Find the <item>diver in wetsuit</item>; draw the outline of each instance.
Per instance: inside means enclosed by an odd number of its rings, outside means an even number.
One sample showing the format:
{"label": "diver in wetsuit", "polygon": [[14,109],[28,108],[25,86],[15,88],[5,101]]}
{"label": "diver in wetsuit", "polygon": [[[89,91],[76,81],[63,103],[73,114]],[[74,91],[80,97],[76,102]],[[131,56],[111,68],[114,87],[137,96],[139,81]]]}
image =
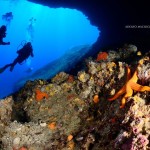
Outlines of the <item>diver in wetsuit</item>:
{"label": "diver in wetsuit", "polygon": [[9,66],[10,67],[10,71],[12,72],[14,68],[14,67],[18,62],[20,64],[24,61],[30,56],[34,57],[33,52],[33,51],[32,47],[31,42],[27,42],[23,47],[22,49],[21,47],[21,49],[17,51],[18,55],[17,57],[13,62],[13,63],[8,64],[1,68],[0,67],[0,72],[1,74],[4,70],[5,72],[5,68],[6,70]]}
{"label": "diver in wetsuit", "polygon": [[4,20],[6,24],[6,26],[9,26],[13,18],[13,16],[12,12],[7,12],[6,14],[2,15],[2,20]]}
{"label": "diver in wetsuit", "polygon": [[0,28],[0,45],[10,45],[10,42],[4,42],[3,39],[4,38],[6,37],[6,31],[7,29],[5,25],[2,25]]}
{"label": "diver in wetsuit", "polygon": [[36,21],[36,19],[32,17],[33,18],[29,19],[29,23],[27,29],[27,41],[33,42],[34,34],[34,28]]}

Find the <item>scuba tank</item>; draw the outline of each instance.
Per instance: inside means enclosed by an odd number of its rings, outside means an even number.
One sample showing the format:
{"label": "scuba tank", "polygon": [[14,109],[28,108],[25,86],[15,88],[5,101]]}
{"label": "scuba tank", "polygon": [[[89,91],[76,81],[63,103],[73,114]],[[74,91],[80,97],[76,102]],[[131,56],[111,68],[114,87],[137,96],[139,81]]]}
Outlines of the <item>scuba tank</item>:
{"label": "scuba tank", "polygon": [[18,51],[21,51],[18,49],[22,49],[27,43],[26,39],[25,41],[24,39],[20,44],[19,46],[18,44],[17,51],[18,54]]}

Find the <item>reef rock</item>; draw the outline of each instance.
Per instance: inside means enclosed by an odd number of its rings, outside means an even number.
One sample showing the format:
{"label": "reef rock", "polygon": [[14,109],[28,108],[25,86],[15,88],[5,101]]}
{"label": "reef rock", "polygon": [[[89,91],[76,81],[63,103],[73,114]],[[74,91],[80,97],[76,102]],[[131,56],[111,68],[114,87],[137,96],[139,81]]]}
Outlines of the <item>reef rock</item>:
{"label": "reef rock", "polygon": [[[138,57],[134,46],[127,46],[118,50],[120,52],[114,51],[112,56],[112,50],[107,52],[108,57],[104,57],[105,59],[101,59],[90,58],[85,61],[86,67],[78,72],[76,76],[62,72],[55,75],[50,81],[42,80],[28,81],[25,86],[12,96],[0,101],[0,148],[3,150],[52,150],[50,149],[59,150],[121,150],[131,149],[144,150],[150,149],[150,116],[149,118],[150,110],[150,74],[149,70],[150,66],[150,52],[142,56]],[[123,95],[131,92],[127,90],[121,95],[116,96],[115,101],[110,101],[110,98],[118,93],[121,88],[128,83],[134,73],[138,80],[137,81],[134,88],[139,90],[126,97]],[[125,51],[129,51],[122,59],[122,55]],[[123,108],[119,108],[122,102],[125,104]],[[131,56],[131,50],[133,54],[132,57],[136,59],[129,59]],[[129,68],[130,68],[131,77],[128,75]],[[126,101],[120,101],[124,96]],[[116,54],[117,58],[114,57]]]}
{"label": "reef rock", "polygon": [[82,60],[86,53],[91,49],[91,45],[81,45],[72,48],[66,52],[63,56],[56,60],[52,62],[51,62],[45,66],[36,71],[30,76],[26,78],[21,79],[17,84],[16,82],[15,88],[17,88],[17,89],[21,87],[25,84],[25,82],[29,80],[42,79],[49,79],[51,78],[58,73],[62,71],[68,71],[74,67],[72,66],[76,66],[77,63]]}

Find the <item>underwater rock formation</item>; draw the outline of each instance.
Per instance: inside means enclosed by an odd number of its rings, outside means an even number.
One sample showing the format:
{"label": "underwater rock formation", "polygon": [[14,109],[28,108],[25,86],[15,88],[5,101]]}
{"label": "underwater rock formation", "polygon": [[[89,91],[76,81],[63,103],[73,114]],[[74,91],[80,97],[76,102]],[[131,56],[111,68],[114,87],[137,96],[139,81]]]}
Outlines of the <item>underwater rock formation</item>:
{"label": "underwater rock formation", "polygon": [[[120,46],[126,42],[127,43],[132,43],[136,45],[141,49],[149,48],[150,30],[149,31],[150,26],[149,26],[150,24],[148,17],[149,19],[149,5],[148,1],[143,2],[141,1],[128,1],[124,0],[122,1],[118,0],[112,1],[108,0],[104,1],[95,0],[93,1],[87,0],[89,1],[65,0],[58,1],[54,0],[45,0],[47,1],[39,0],[28,0],[28,1],[46,6],[50,7],[51,8],[59,8],[61,7],[65,8],[76,9],[80,11],[86,15],[90,21],[92,25],[97,26],[100,31],[101,31],[101,35],[98,39],[95,45],[96,49],[115,46],[115,47],[120,45]],[[134,28],[134,26],[138,26],[138,25],[142,27],[136,28],[138,27]],[[148,27],[144,29],[144,25]]]}
{"label": "underwater rock formation", "polygon": [[21,87],[25,84],[25,82],[29,80],[42,79],[47,79],[51,78],[58,73],[62,71],[64,71],[66,72],[75,67],[72,66],[76,66],[77,63],[82,60],[86,53],[90,50],[92,46],[90,45],[79,45],[81,46],[77,46],[70,49],[61,57],[60,58],[55,60],[55,61],[49,63],[43,67],[34,72],[32,75],[22,79],[16,83],[15,88],[17,88],[17,89]]}
{"label": "underwater rock formation", "polygon": [[[60,72],[53,77],[50,81],[42,80],[29,81],[15,94],[0,101],[0,149],[5,150],[53,150],[115,150],[124,150],[129,149],[146,150],[150,148],[150,144],[149,140],[150,136],[150,108],[150,79],[150,52],[139,56],[138,48],[133,45],[126,45],[118,50],[111,50],[107,51],[108,56],[106,57],[100,51],[97,57],[102,59],[91,58],[91,57],[85,60],[85,68],[81,70],[75,75],[68,74],[64,72]],[[107,100],[114,95],[128,82],[127,78],[131,78],[135,71],[137,72],[138,84],[142,87],[146,87],[144,91],[140,88],[127,98],[125,104],[124,108],[120,108],[121,100],[124,95],[120,95],[113,101]],[[131,71],[131,77],[128,77],[127,70],[128,66]],[[128,89],[125,93],[129,93]]]}

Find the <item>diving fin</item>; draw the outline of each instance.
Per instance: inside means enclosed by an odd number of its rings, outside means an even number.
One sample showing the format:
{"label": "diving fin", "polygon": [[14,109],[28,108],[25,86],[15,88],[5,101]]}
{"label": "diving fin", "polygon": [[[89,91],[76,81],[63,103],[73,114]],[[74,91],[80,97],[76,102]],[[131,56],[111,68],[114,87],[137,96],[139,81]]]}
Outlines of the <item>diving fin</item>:
{"label": "diving fin", "polygon": [[2,73],[11,65],[5,65],[4,67],[0,68],[0,73]]}
{"label": "diving fin", "polygon": [[6,68],[2,67],[4,68],[0,68],[0,73],[3,73],[4,72]]}

